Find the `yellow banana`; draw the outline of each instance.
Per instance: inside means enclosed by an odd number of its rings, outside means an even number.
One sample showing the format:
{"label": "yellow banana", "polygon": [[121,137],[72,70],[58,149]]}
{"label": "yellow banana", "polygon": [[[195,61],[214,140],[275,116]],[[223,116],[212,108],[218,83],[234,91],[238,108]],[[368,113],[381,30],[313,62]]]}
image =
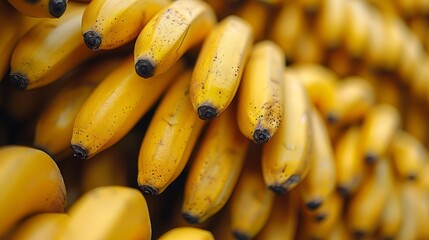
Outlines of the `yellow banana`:
{"label": "yellow banana", "polygon": [[388,200],[389,193],[392,191],[394,182],[393,170],[388,159],[381,159],[372,165],[369,173],[362,185],[353,196],[348,204],[346,220],[350,229],[354,235],[354,236],[359,237],[371,236],[375,231],[382,216],[383,208]]}
{"label": "yellow banana", "polygon": [[194,67],[190,88],[190,96],[193,107],[201,119],[205,120],[209,120],[213,119],[224,111],[232,101],[236,94],[250,53],[253,42],[253,34],[251,26],[244,20],[234,15],[230,15],[222,20],[212,30],[205,40],[201,49]]}
{"label": "yellow banana", "polygon": [[51,157],[40,150],[25,146],[11,145],[5,145],[0,148],[0,188],[2,189],[0,193],[0,215],[3,216],[0,220],[0,238],[19,221],[32,214],[47,212],[63,212],[66,204],[66,191],[63,178],[58,167]]}
{"label": "yellow banana", "polygon": [[249,139],[257,143],[267,143],[277,131],[281,122],[283,114],[283,91],[282,87],[284,75],[284,65],[285,59],[283,51],[272,41],[266,40],[255,44],[248,61],[238,92],[238,97],[237,120],[240,131]]}
{"label": "yellow banana", "polygon": [[[388,199],[383,207],[380,219],[378,234],[381,238],[386,239],[394,239],[402,223],[403,215],[403,209],[401,205],[401,197],[398,186],[394,186],[389,193]],[[394,185],[399,184],[398,182]]]}
{"label": "yellow banana", "polygon": [[346,33],[347,23],[347,11],[345,11],[348,1],[340,0],[323,0],[320,8],[320,12],[317,16],[316,27],[317,34],[325,44],[328,49],[335,49],[339,47],[344,41]]}
{"label": "yellow banana", "polygon": [[355,192],[361,184],[364,179],[365,175],[365,165],[359,148],[360,140],[361,128],[358,126],[353,126],[346,129],[344,133],[339,138],[334,147],[335,155],[335,162],[337,187],[340,193],[347,196],[355,193]]}
{"label": "yellow banana", "polygon": [[384,156],[388,150],[394,137],[395,133],[399,127],[401,121],[399,111],[391,105],[381,103],[373,106],[366,114],[362,123],[361,144],[360,143],[362,153],[364,158],[367,163],[373,163]]}
{"label": "yellow banana", "polygon": [[[262,229],[267,223],[273,207],[275,197],[274,193],[267,188],[264,182],[263,178],[259,169],[252,166],[246,166],[241,175],[237,185],[230,200],[231,228],[232,233],[236,239],[253,239]],[[253,163],[246,162],[248,165]],[[259,159],[251,159],[255,161]]]}
{"label": "yellow banana", "polygon": [[312,149],[310,155],[311,166],[307,175],[299,186],[298,189],[306,207],[310,210],[314,210],[322,206],[326,199],[335,191],[336,183],[336,169],[334,157],[333,147],[324,122],[318,111],[314,107],[310,114],[311,127],[313,135],[308,141],[312,141]]}
{"label": "yellow banana", "polygon": [[390,150],[391,152],[393,162],[392,163],[396,170],[400,178],[404,179],[413,180],[419,179],[422,175],[426,174],[422,170],[425,163],[429,158],[428,152],[423,143],[415,137],[403,130],[398,130],[393,138]]}
{"label": "yellow banana", "polygon": [[202,42],[215,24],[217,20],[216,16],[212,8],[208,4],[201,0],[178,0],[172,2],[161,10],[147,23],[139,34],[135,43],[134,52],[134,56],[135,70],[140,77],[149,78],[160,74],[168,70],[186,51]]}
{"label": "yellow banana", "polygon": [[327,109],[326,118],[330,124],[335,124],[344,125],[353,123],[358,121],[362,119],[368,110],[375,104],[376,98],[376,94],[375,90],[368,80],[356,75],[352,75],[344,78],[338,83],[335,94],[335,100],[333,104],[331,109]]}
{"label": "yellow banana", "polygon": [[57,80],[66,73],[84,61],[95,55],[94,52],[86,48],[81,38],[80,29],[82,14],[86,6],[86,4],[70,3],[68,11],[59,19],[51,19],[43,20],[23,36],[17,44],[12,54],[11,61],[11,71],[9,75],[10,81],[17,89],[25,90],[44,86]]}
{"label": "yellow banana", "polygon": [[62,17],[65,12],[66,12],[68,0],[35,0],[37,1],[31,0],[32,1],[26,0],[8,0],[8,2],[22,14],[30,17],[45,18],[58,18]]}
{"label": "yellow banana", "polygon": [[331,231],[328,235],[326,239],[333,240],[340,240],[349,239],[353,239],[346,225],[343,221],[342,222],[341,220],[337,222]]}
{"label": "yellow banana", "polygon": [[255,41],[261,41],[266,38],[267,32],[267,25],[270,19],[269,13],[270,15],[270,8],[266,4],[256,1],[246,1],[238,7],[233,14],[236,15],[246,21],[251,25],[255,37]]}
{"label": "yellow banana", "polygon": [[178,227],[170,229],[162,234],[158,239],[159,240],[190,240],[188,239],[197,240],[216,240],[211,232],[207,230],[194,227]]}
{"label": "yellow banana", "polygon": [[160,194],[177,178],[184,168],[188,160],[205,122],[198,118],[198,116],[193,110],[189,97],[189,85],[192,74],[192,70],[189,69],[182,74],[164,95],[152,118],[141,145],[138,160],[138,177],[137,182],[144,194],[152,195],[156,195]]}
{"label": "yellow banana", "polygon": [[[422,142],[426,142],[429,138],[429,129],[427,124],[429,119],[428,116],[428,109],[425,107],[427,106],[422,100],[424,99],[417,99],[417,96],[412,94],[410,97],[407,97],[406,101],[404,101],[407,107],[403,109],[404,126],[403,127],[405,131],[406,131]],[[422,89],[426,88],[426,86],[421,86]],[[423,96],[425,94],[419,96]]]}
{"label": "yellow banana", "polygon": [[401,204],[402,212],[402,220],[398,230],[394,238],[399,240],[416,239],[425,239],[423,238],[419,238],[419,234],[420,228],[425,228],[428,226],[425,226],[419,222],[419,211],[422,211],[419,208],[419,192],[420,190],[418,186],[411,182],[403,182],[399,186]]}
{"label": "yellow banana", "polygon": [[316,37],[314,35],[311,31],[305,30],[299,35],[296,46],[294,46],[290,57],[295,64],[300,64],[319,63],[324,61],[325,55],[325,50],[323,45],[321,41]]}
{"label": "yellow banana", "polygon": [[76,201],[71,206],[68,211],[69,219],[64,226],[62,230],[57,236],[57,240],[80,239],[84,240],[87,239],[135,239],[150,240],[152,234],[151,223],[147,203],[143,195],[136,189],[123,186],[113,186],[115,185],[95,188],[85,193]]}
{"label": "yellow banana", "polygon": [[184,67],[183,62],[179,62],[173,66],[171,70],[157,77],[155,81],[143,81],[135,72],[133,65],[133,56],[129,56],[123,63],[106,77],[93,91],[79,110],[75,119],[71,141],[71,145],[75,156],[80,159],[87,159],[92,157],[96,154],[113,145],[125,136],[138,121],[155,103],[173,79]]}
{"label": "yellow banana", "polygon": [[130,0],[126,1],[122,0],[93,0],[88,5],[83,14],[82,19],[81,30],[85,44],[88,48],[96,50],[97,49],[107,50],[117,48],[126,44],[135,39],[149,20],[159,11],[170,3],[170,0]]}
{"label": "yellow banana", "polygon": [[68,221],[69,217],[66,213],[41,213],[32,216],[26,219],[21,223],[13,231],[9,239],[12,240],[50,240],[55,238],[55,237],[61,230],[67,221]]}
{"label": "yellow banana", "polygon": [[399,63],[397,67],[397,71],[402,80],[409,85],[412,79],[413,79],[418,67],[419,63],[424,61],[426,55],[425,52],[424,47],[420,40],[419,40],[417,36],[408,29],[404,34],[406,36],[404,49],[401,56]]}
{"label": "yellow banana", "polygon": [[248,140],[241,134],[236,123],[235,116],[235,107],[231,106],[225,113],[212,121],[204,135],[200,146],[195,157],[191,163],[191,167],[187,176],[184,192],[184,198],[182,208],[182,214],[188,223],[198,223],[203,222],[222,209],[230,197],[239,177],[245,158],[248,146]]}
{"label": "yellow banana", "polygon": [[397,17],[389,16],[382,16],[381,20],[384,31],[384,37],[385,41],[383,41],[384,46],[385,50],[383,53],[383,66],[385,70],[395,71],[400,61],[403,56],[405,45],[409,44],[406,41],[407,35],[405,35],[408,30],[408,26],[406,24],[403,19]]}
{"label": "yellow banana", "polygon": [[309,156],[312,142],[311,139],[312,135],[310,119],[310,105],[308,97],[304,87],[292,70],[285,70],[284,83],[283,82],[284,107],[283,118],[278,131],[271,140],[263,145],[262,158],[262,171],[265,183],[273,192],[282,193],[289,191],[302,181],[307,174],[311,164]]}
{"label": "yellow banana", "polygon": [[97,84],[109,74],[113,69],[119,65],[119,58],[109,58],[105,60],[98,59],[86,68],[74,75],[70,77],[72,81],[61,88],[51,99],[49,103],[37,118],[34,139],[34,145],[55,157],[62,153],[70,150],[70,141],[72,136],[74,120],[79,110]]}

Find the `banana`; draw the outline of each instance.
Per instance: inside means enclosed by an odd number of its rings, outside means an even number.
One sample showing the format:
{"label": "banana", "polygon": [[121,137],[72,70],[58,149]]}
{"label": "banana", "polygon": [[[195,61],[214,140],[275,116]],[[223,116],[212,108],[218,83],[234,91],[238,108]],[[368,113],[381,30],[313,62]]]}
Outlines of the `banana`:
{"label": "banana", "polygon": [[425,174],[422,170],[426,161],[429,159],[429,154],[423,143],[415,137],[403,130],[398,130],[393,138],[390,150],[393,162],[392,163],[401,179],[415,180],[420,178],[421,176]]}
{"label": "banana", "polygon": [[136,40],[134,50],[134,56],[135,70],[140,77],[149,78],[160,74],[168,70],[186,51],[202,42],[215,24],[217,20],[217,18],[212,8],[208,4],[201,0],[178,0],[172,2],[152,17],[139,34]]}
{"label": "banana", "polygon": [[197,240],[213,240],[215,239],[212,233],[211,232],[207,230],[194,227],[177,227],[170,229],[162,234],[158,239],[159,240],[190,240],[188,239]]}
{"label": "banana", "polygon": [[335,100],[331,109],[327,109],[326,118],[330,124],[338,124],[343,126],[357,122],[362,119],[369,110],[375,103],[376,99],[376,92],[372,85],[364,78],[356,75],[352,75],[342,79],[338,84],[335,93]]}
{"label": "banana", "polygon": [[[401,205],[401,198],[399,190],[397,186],[394,186],[390,192],[386,203],[383,208],[380,219],[378,234],[381,238],[386,239],[394,239],[402,223],[403,215],[403,209]],[[397,184],[399,185],[399,183],[395,183]]]}
{"label": "banana", "polygon": [[61,88],[51,99],[49,103],[44,109],[38,117],[36,124],[33,145],[55,157],[65,152],[70,150],[70,141],[72,136],[74,120],[79,110],[97,84],[103,79],[115,68],[119,65],[119,58],[107,58],[106,60],[102,59],[98,59],[86,68],[70,77],[70,82]]}
{"label": "banana", "polygon": [[322,47],[322,42],[316,37],[314,35],[311,31],[305,30],[298,37],[297,43],[294,47],[290,57],[295,64],[320,63],[324,61],[325,55],[325,50],[323,45]]}
{"label": "banana", "polygon": [[334,147],[335,155],[335,163],[337,188],[342,195],[348,196],[354,194],[363,181],[365,176],[366,171],[365,166],[359,147],[360,142],[361,128],[358,126],[351,126],[345,130],[338,140]]}
{"label": "banana", "polygon": [[255,37],[255,41],[261,41],[266,38],[267,33],[268,29],[267,27],[270,20],[270,7],[265,4],[261,2],[255,1],[246,1],[239,5],[238,8],[232,14],[237,16],[248,22],[252,28]]}
{"label": "banana", "polygon": [[317,14],[316,26],[315,26],[317,34],[327,47],[329,49],[335,49],[339,47],[345,41],[347,24],[347,11],[345,11],[349,1],[339,0],[326,0],[322,2],[318,16]]}
{"label": "banana", "polygon": [[173,79],[184,67],[184,63],[180,61],[171,68],[171,70],[157,77],[155,81],[143,81],[135,72],[133,65],[133,56],[131,55],[126,59],[97,86],[81,107],[78,112],[75,119],[71,141],[71,146],[74,152],[75,157],[82,159],[88,159],[114,144],[124,137],[147,111],[152,107]]}
{"label": "banana", "polygon": [[389,148],[394,137],[395,133],[399,127],[401,121],[399,111],[391,105],[387,104],[380,103],[373,106],[366,114],[363,121],[362,125],[361,142],[360,146],[364,159],[367,163],[373,163],[384,157]]}
{"label": "banana", "polygon": [[62,228],[68,220],[69,216],[65,213],[41,213],[32,216],[26,219],[18,225],[16,229],[14,229],[11,235],[8,239],[13,240],[45,240],[54,239],[56,235],[60,232]]}
{"label": "banana", "polygon": [[310,119],[310,105],[308,97],[303,84],[299,81],[298,77],[293,71],[286,68],[283,85],[284,105],[283,118],[278,131],[271,140],[263,145],[261,164],[264,180],[267,186],[273,191],[279,193],[283,193],[292,189],[304,179],[307,174],[311,164],[310,158],[311,142],[312,133]]}
{"label": "banana", "polygon": [[403,41],[406,43],[399,62],[397,67],[397,71],[402,80],[408,85],[414,78],[415,73],[417,72],[418,66],[420,62],[424,62],[426,54],[425,53],[424,47],[420,40],[419,40],[417,36],[408,29],[407,28],[404,34],[407,38]]}
{"label": "banana", "polygon": [[[262,177],[260,170],[249,164],[253,163],[246,162],[248,163],[242,173],[230,201],[231,227],[232,233],[236,239],[253,239],[263,228],[266,224],[272,211],[274,203],[275,197],[274,193],[267,188]],[[255,161],[259,159],[251,159]]]}
{"label": "banana", "polygon": [[371,236],[375,231],[382,216],[383,208],[387,204],[389,193],[392,191],[394,182],[393,170],[388,159],[381,159],[373,164],[369,172],[362,185],[349,201],[345,219],[350,229],[355,237],[360,237]]}
{"label": "banana", "polygon": [[55,81],[81,63],[95,55],[94,51],[87,49],[81,39],[80,33],[80,29],[82,14],[86,6],[86,4],[70,3],[68,11],[59,19],[50,19],[44,20],[35,26],[20,39],[12,53],[11,62],[11,70],[9,75],[10,81],[17,89],[23,90],[36,88],[46,85]]}
{"label": "banana", "polygon": [[155,112],[151,120],[141,145],[138,160],[138,174],[137,181],[140,188],[145,195],[156,195],[160,194],[177,178],[184,168],[188,160],[205,123],[198,116],[193,110],[189,97],[189,87],[192,74],[192,70],[188,69],[175,82],[164,95]]}
{"label": "banana", "polygon": [[419,211],[422,209],[419,209],[419,192],[420,190],[418,186],[411,182],[403,182],[399,186],[401,205],[403,215],[402,216],[402,220],[398,230],[394,238],[399,240],[414,239],[425,239],[423,238],[419,238],[419,234],[420,228],[425,228],[427,227],[419,222]]}
{"label": "banana", "polygon": [[[249,139],[257,143],[267,143],[277,131],[281,122],[283,114],[283,105],[282,86],[284,74],[284,65],[285,59],[283,51],[273,41],[265,40],[255,44],[248,61],[238,92],[238,97],[237,120],[240,131]],[[254,94],[261,91],[263,93]]]}
{"label": "banana", "polygon": [[136,189],[123,186],[116,186],[114,185],[95,188],[85,193],[76,201],[72,205],[68,210],[69,218],[62,230],[57,236],[57,240],[80,239],[138,239],[147,240],[151,239],[152,231],[150,218],[147,203],[142,194]]}
{"label": "banana", "polygon": [[184,192],[184,198],[182,206],[182,214],[186,221],[193,224],[203,222],[221,210],[229,199],[238,180],[245,158],[249,141],[240,132],[236,123],[235,116],[235,107],[231,106],[224,114],[213,120],[210,124],[201,141],[201,144],[193,160],[186,180]]}
{"label": "banana", "polygon": [[0,238],[19,221],[32,214],[47,212],[63,212],[66,204],[66,190],[63,178],[58,167],[51,157],[40,150],[25,146],[13,145],[5,145],[0,148],[0,187],[2,190],[0,193],[0,215],[3,216],[0,220]]}
{"label": "banana", "polygon": [[232,101],[236,94],[250,54],[253,41],[253,34],[251,26],[244,20],[234,15],[230,15],[218,23],[212,30],[205,40],[201,49],[194,67],[190,88],[190,96],[193,107],[201,119],[206,120],[212,120],[226,109]]}
{"label": "banana", "polygon": [[96,50],[98,49],[107,50],[117,48],[126,44],[135,39],[150,19],[159,11],[170,3],[170,0],[143,0],[145,1],[133,0],[126,1],[120,0],[93,0],[88,5],[83,14],[82,19],[81,30],[84,42],[88,48]]}
{"label": "banana", "polygon": [[382,15],[381,20],[384,31],[384,37],[385,41],[383,41],[384,47],[386,51],[383,54],[383,63],[384,69],[388,70],[393,71],[397,68],[400,61],[403,56],[405,45],[407,45],[406,39],[407,37],[406,32],[408,31],[408,27],[403,19],[397,17],[383,16]]}
{"label": "banana", "polygon": [[66,11],[68,4],[67,5],[68,0],[35,0],[37,1],[31,0],[8,0],[8,2],[22,14],[30,17],[43,18],[61,18]]}
{"label": "banana", "polygon": [[[404,124],[403,129],[422,142],[427,142],[429,135],[429,129],[427,123],[429,119],[428,116],[428,108],[425,107],[429,105],[426,105],[421,99],[417,99],[416,95],[413,94],[407,98],[406,103],[407,108],[404,108],[403,119],[404,117]],[[426,87],[422,87],[423,89]]]}

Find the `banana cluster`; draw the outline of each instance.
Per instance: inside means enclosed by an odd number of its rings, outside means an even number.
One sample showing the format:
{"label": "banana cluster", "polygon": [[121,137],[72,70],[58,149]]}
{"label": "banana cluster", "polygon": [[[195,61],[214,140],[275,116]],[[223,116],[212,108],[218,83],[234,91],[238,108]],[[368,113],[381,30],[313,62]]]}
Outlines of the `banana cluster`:
{"label": "banana cluster", "polygon": [[9,0],[0,2],[0,52],[0,217],[0,239],[113,239],[194,239],[199,240],[226,239],[429,239],[429,20],[429,0],[304,0],[292,1],[270,0],[93,0],[89,1],[43,0]]}

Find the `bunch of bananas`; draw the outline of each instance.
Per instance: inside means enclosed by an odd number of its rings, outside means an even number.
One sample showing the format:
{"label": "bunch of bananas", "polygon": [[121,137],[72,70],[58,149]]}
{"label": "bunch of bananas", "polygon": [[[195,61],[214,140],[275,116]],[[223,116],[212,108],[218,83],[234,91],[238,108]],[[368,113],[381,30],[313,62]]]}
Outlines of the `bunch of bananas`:
{"label": "bunch of bananas", "polygon": [[74,0],[0,0],[0,78],[0,239],[89,239],[193,239],[197,240],[224,239],[429,239],[429,20],[429,0],[302,0],[292,1],[270,0]]}

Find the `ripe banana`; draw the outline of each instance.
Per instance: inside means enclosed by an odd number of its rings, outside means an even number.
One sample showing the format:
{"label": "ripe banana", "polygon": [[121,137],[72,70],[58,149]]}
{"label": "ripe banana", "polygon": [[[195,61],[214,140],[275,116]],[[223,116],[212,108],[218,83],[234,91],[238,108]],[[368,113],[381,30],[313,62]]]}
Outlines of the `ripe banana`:
{"label": "ripe banana", "polygon": [[283,91],[282,87],[284,75],[284,69],[285,57],[283,51],[272,41],[267,40],[256,43],[254,46],[245,69],[238,93],[238,97],[237,120],[240,131],[249,139],[257,143],[267,143],[277,131],[281,122],[283,114]]}
{"label": "ripe banana", "polygon": [[[394,186],[389,193],[388,199],[384,206],[381,214],[378,233],[381,238],[386,239],[394,239],[397,234],[399,229],[402,224],[403,214],[404,214],[404,210],[401,205],[401,197],[398,186]],[[399,185],[399,182],[394,185]]]}
{"label": "ripe banana", "polygon": [[130,42],[135,39],[147,23],[156,13],[169,4],[170,0],[130,0],[126,1],[120,0],[93,0],[88,5],[83,14],[82,19],[81,30],[85,44],[88,48],[96,50],[97,49],[108,50],[120,47]]}
{"label": "ripe banana", "polygon": [[344,41],[346,33],[347,23],[347,11],[345,11],[348,1],[340,0],[326,0],[321,3],[320,12],[317,16],[316,27],[317,34],[325,44],[328,49],[335,49],[339,47]]}
{"label": "ripe banana", "polygon": [[401,204],[402,212],[402,220],[398,230],[395,236],[395,239],[425,239],[423,238],[419,238],[419,234],[420,228],[427,228],[419,222],[419,211],[422,211],[419,208],[419,191],[420,191],[419,187],[411,182],[403,182],[399,186]]}
{"label": "ripe banana", "polygon": [[323,205],[328,196],[335,192],[336,182],[336,169],[332,144],[330,139],[324,122],[318,111],[314,107],[311,111],[310,116],[311,127],[313,135],[308,141],[312,141],[312,149],[310,155],[311,166],[307,175],[299,186],[298,188],[302,199],[308,210],[314,210]]}
{"label": "ripe banana", "polygon": [[359,148],[360,140],[361,128],[358,126],[352,126],[347,128],[339,138],[334,147],[335,155],[336,180],[338,189],[341,194],[347,196],[354,194],[363,181],[366,171],[364,162]]}
{"label": "ripe banana", "polygon": [[167,231],[161,235],[158,239],[159,240],[191,240],[189,239],[196,240],[216,240],[211,232],[207,230],[194,227],[176,227]]}
{"label": "ripe banana", "polygon": [[179,62],[172,67],[171,70],[157,77],[155,81],[143,81],[135,72],[133,65],[133,56],[131,55],[126,59],[97,86],[81,107],[78,112],[75,119],[71,141],[71,146],[74,152],[74,156],[80,159],[88,159],[114,144],[124,137],[147,111],[152,107],[173,79],[184,67],[183,62]]}
{"label": "ripe banana", "polygon": [[66,12],[68,0],[35,0],[37,1],[31,0],[8,0],[8,2],[22,14],[30,17],[43,18],[58,18],[62,17],[65,12]]}
{"label": "ripe banana", "polygon": [[79,110],[97,84],[103,79],[115,68],[119,65],[119,58],[108,58],[105,60],[98,59],[86,68],[70,77],[70,83],[64,85],[51,99],[51,100],[38,117],[36,124],[34,139],[34,145],[39,148],[50,154],[50,156],[56,157],[65,152],[70,150],[70,141],[72,137],[73,127],[74,121]]}
{"label": "ripe banana", "polygon": [[255,41],[261,41],[266,38],[267,32],[267,25],[270,19],[269,13],[270,15],[270,7],[263,3],[256,1],[246,1],[238,7],[233,14],[236,15],[249,23],[252,28],[255,37]]}
{"label": "ripe banana", "polygon": [[215,24],[217,20],[216,16],[212,8],[208,4],[201,0],[178,0],[172,2],[161,10],[147,23],[139,34],[135,43],[134,52],[134,56],[135,70],[139,76],[146,78],[150,78],[166,71],[188,50],[193,47],[202,42]]}
{"label": "ripe banana", "polygon": [[191,163],[191,167],[187,176],[184,192],[184,198],[182,206],[182,214],[186,221],[193,224],[203,222],[221,210],[229,199],[234,189],[240,175],[245,158],[249,142],[241,133],[236,123],[235,114],[235,107],[231,106],[220,116],[211,122],[201,141],[201,143],[195,157]]}
{"label": "ripe banana", "polygon": [[419,63],[424,61],[426,55],[423,45],[416,35],[407,29],[405,35],[407,36],[404,42],[406,42],[399,63],[397,67],[397,71],[402,80],[406,83],[410,84],[411,80],[413,79],[418,67]]}
{"label": "ripe banana", "polygon": [[184,168],[194,147],[205,122],[199,119],[197,114],[193,110],[189,97],[189,85],[192,74],[192,70],[188,69],[175,82],[164,95],[152,118],[141,145],[138,160],[138,177],[137,182],[144,194],[151,195],[156,195],[160,194],[177,178]]}
{"label": "ripe banana", "polygon": [[80,239],[84,240],[89,239],[135,239],[150,240],[152,234],[151,223],[146,200],[138,190],[133,188],[122,186],[104,186],[89,191],[85,193],[76,201],[71,206],[68,211],[69,219],[64,226],[62,231],[57,236],[57,240]]}
{"label": "ripe banana", "polygon": [[51,157],[42,151],[30,147],[14,145],[5,145],[0,148],[0,187],[2,190],[0,193],[0,215],[3,216],[0,220],[0,238],[19,221],[32,214],[47,212],[63,212],[66,204],[66,191],[63,178],[58,167]]}
{"label": "ripe banana", "polygon": [[384,157],[388,150],[394,137],[395,133],[399,127],[401,121],[399,111],[391,105],[387,104],[380,103],[375,105],[367,112],[365,116],[362,124],[361,143],[361,151],[363,155],[364,159],[367,163],[373,163]]}
{"label": "ripe banana", "polygon": [[284,103],[283,119],[277,132],[270,141],[263,145],[262,156],[262,171],[265,183],[271,190],[277,193],[283,193],[292,189],[304,179],[307,174],[311,164],[310,157],[312,130],[311,132],[310,113],[310,103],[305,88],[293,70],[285,70],[283,87]]}
{"label": "ripe banana", "polygon": [[11,236],[7,239],[14,240],[43,240],[54,239],[56,235],[60,232],[67,221],[68,221],[69,217],[66,213],[41,213],[32,216],[26,219],[21,223],[13,230]]}
{"label": "ripe banana", "polygon": [[387,202],[389,194],[392,191],[394,182],[393,170],[388,159],[380,159],[372,165],[366,178],[362,185],[350,200],[347,207],[346,220],[350,229],[355,237],[363,237],[370,236],[374,233],[382,215],[383,209]]}
{"label": "ripe banana", "polygon": [[224,111],[232,101],[238,89],[251,49],[253,42],[253,34],[251,26],[242,19],[234,15],[230,15],[218,23],[212,30],[205,40],[201,49],[194,67],[190,88],[190,96],[193,107],[201,119],[205,120],[209,120],[213,119]]}
{"label": "ripe banana", "polygon": [[385,41],[383,41],[384,47],[386,51],[383,54],[383,65],[384,69],[388,70],[393,71],[397,68],[400,61],[403,56],[405,45],[409,44],[406,42],[408,27],[405,22],[401,19],[395,16],[382,16],[380,20],[381,20],[384,31],[384,37]]}
{"label": "ripe banana", "polygon": [[80,36],[80,29],[82,14],[86,6],[86,4],[70,3],[68,11],[59,19],[45,19],[35,26],[20,39],[12,53],[11,62],[11,71],[9,75],[10,81],[17,89],[24,90],[43,86],[57,80],[62,76],[78,65],[91,57],[95,56],[94,52],[86,48]]}

